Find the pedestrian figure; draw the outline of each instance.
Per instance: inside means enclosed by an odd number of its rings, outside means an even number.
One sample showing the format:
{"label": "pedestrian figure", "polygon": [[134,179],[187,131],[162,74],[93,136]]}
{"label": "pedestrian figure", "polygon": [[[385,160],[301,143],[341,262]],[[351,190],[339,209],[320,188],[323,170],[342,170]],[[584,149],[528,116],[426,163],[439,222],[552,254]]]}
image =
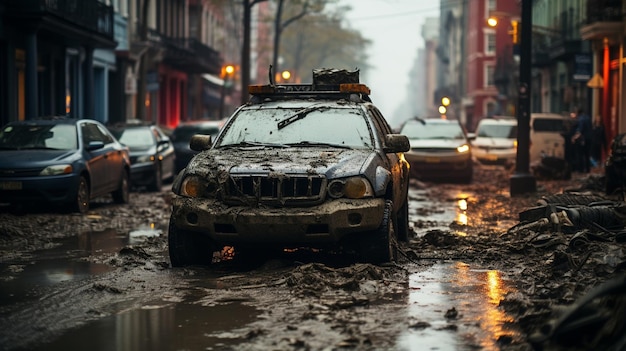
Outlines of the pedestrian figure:
{"label": "pedestrian figure", "polygon": [[576,159],[575,146],[572,140],[576,132],[577,126],[576,115],[573,111],[570,115],[571,118],[566,121],[563,125],[563,130],[560,135],[564,138],[564,158],[569,167],[570,171],[576,171]]}
{"label": "pedestrian figure", "polygon": [[606,149],[607,145],[607,140],[601,116],[597,114],[593,121],[592,131],[591,148],[591,162],[593,167],[596,167],[602,163],[603,155]]}
{"label": "pedestrian figure", "polygon": [[584,112],[583,108],[579,108],[577,112],[577,124],[575,133],[571,140],[574,145],[575,161],[575,170],[584,173],[588,173],[590,170],[591,161],[590,160],[592,133],[592,124],[590,116]]}

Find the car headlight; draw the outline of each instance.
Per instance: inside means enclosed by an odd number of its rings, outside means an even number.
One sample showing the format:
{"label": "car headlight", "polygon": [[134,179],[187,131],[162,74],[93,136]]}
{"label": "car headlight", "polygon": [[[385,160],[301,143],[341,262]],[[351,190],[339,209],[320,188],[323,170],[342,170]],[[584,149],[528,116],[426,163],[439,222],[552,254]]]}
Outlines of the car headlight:
{"label": "car headlight", "polygon": [[373,196],[372,188],[369,182],[365,178],[359,177],[353,177],[346,179],[339,179],[331,181],[328,186],[328,194],[333,198],[339,198],[344,197],[354,199],[365,198],[363,197]]}
{"label": "car headlight", "polygon": [[153,155],[143,155],[145,156],[140,156],[138,157],[136,162],[139,163],[143,163],[152,162],[155,160],[155,156]]}
{"label": "car headlight", "polygon": [[68,164],[61,164],[59,165],[54,165],[46,167],[45,169],[40,172],[40,175],[43,176],[57,175],[64,174],[70,174],[74,171],[72,165]]}
{"label": "car headlight", "polygon": [[204,178],[198,176],[192,175],[193,176],[188,176],[182,181],[180,189],[180,195],[188,197],[214,197],[216,194],[219,187],[215,181],[208,181]]}
{"label": "car headlight", "polygon": [[457,148],[457,152],[460,153],[465,153],[469,152],[470,148],[468,144],[464,144],[458,147]]}

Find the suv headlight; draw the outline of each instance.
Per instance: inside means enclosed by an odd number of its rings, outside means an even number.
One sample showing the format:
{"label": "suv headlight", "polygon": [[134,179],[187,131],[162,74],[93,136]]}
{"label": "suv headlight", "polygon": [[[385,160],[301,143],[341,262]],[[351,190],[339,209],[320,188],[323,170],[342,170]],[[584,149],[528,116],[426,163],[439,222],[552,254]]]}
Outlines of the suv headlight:
{"label": "suv headlight", "polygon": [[345,179],[339,179],[331,181],[328,186],[328,193],[331,198],[340,198],[344,197],[354,199],[358,199],[373,196],[373,191],[371,185],[367,179],[360,177],[353,177]]}
{"label": "suv headlight", "polygon": [[180,189],[180,195],[188,197],[213,197],[216,195],[219,185],[214,181],[210,180],[194,175],[190,175],[192,176],[188,176],[182,181]]}

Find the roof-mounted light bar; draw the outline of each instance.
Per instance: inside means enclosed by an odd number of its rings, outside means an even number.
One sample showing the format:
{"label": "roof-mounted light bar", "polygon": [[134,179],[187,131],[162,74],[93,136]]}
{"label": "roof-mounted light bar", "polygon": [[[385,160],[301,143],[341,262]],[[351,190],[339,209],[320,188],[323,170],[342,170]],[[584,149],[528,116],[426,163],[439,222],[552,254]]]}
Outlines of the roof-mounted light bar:
{"label": "roof-mounted light bar", "polygon": [[249,94],[254,95],[274,95],[297,94],[317,94],[339,93],[350,94],[361,94],[370,95],[371,91],[365,84],[357,83],[341,83],[343,84],[327,85],[297,84],[275,85],[249,85],[248,90]]}

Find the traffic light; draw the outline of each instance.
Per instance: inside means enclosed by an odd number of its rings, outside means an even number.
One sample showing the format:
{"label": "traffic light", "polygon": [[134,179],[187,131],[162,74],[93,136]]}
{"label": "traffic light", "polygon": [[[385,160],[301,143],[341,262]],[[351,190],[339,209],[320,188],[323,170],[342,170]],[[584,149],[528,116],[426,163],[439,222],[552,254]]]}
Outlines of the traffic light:
{"label": "traffic light", "polygon": [[512,20],[511,23],[512,28],[509,32],[509,33],[512,37],[512,40],[513,44],[518,44],[519,42],[519,30],[520,25],[519,21],[516,20]]}

